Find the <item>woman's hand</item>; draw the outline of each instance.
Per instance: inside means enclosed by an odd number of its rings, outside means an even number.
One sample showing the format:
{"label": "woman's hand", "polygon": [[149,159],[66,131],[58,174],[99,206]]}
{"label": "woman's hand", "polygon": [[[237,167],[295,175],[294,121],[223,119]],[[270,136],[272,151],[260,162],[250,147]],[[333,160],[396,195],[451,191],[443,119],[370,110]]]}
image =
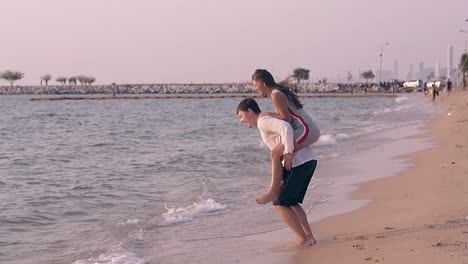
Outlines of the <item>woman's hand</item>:
{"label": "woman's hand", "polygon": [[301,146],[303,145],[296,142],[294,142],[294,152],[296,152],[301,149],[305,147],[303,146]]}

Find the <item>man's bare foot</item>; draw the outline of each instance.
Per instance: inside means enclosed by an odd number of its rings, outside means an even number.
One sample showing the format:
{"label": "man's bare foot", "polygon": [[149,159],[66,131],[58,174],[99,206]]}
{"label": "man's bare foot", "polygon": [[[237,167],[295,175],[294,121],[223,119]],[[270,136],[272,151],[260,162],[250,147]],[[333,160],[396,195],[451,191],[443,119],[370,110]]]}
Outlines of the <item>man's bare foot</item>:
{"label": "man's bare foot", "polygon": [[308,239],[309,240],[301,241],[297,240],[293,242],[286,247],[289,249],[298,249],[310,246],[312,246],[318,242],[315,241],[314,243],[313,241]]}
{"label": "man's bare foot", "polygon": [[269,192],[265,194],[256,199],[256,202],[259,204],[265,204],[273,201],[277,199],[277,195],[276,195],[271,192]]}
{"label": "man's bare foot", "polygon": [[310,241],[311,245],[314,245],[318,243],[318,241],[314,238],[316,237],[310,236],[312,237],[308,237],[307,236],[306,241]]}

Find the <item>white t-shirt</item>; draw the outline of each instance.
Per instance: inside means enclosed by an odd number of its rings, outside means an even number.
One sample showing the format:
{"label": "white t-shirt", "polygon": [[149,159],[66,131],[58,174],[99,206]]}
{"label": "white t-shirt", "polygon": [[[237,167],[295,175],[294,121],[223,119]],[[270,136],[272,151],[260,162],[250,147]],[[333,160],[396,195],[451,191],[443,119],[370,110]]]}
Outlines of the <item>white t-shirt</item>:
{"label": "white t-shirt", "polygon": [[283,120],[269,116],[260,116],[257,122],[257,126],[260,131],[262,139],[269,149],[272,150],[281,142],[285,147],[284,154],[289,153],[293,153],[293,167],[296,167],[308,161],[317,159],[313,151],[309,148],[305,147],[294,153],[294,137],[293,130],[290,124]]}

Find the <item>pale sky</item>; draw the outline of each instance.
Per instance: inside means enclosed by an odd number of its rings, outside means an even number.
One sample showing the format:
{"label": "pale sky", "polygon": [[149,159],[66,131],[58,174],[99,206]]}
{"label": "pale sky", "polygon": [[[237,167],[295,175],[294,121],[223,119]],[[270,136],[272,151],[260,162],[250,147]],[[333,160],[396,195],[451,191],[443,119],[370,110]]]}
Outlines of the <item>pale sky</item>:
{"label": "pale sky", "polygon": [[[420,61],[424,61],[426,67],[433,67],[438,60],[441,66],[446,68],[448,44],[452,44],[454,48],[454,67],[458,64],[468,33],[459,32],[460,28],[468,32],[468,0],[253,0],[27,0],[0,0],[0,71],[17,70],[25,73],[25,77],[18,84],[39,84],[41,76],[47,73],[52,74],[54,79],[59,76],[71,77],[80,74],[94,76],[97,84],[122,83],[210,83],[250,81],[251,74],[257,68],[269,69],[278,81],[286,77],[296,66],[310,69],[311,80],[317,80],[326,76],[331,82],[339,78],[344,79],[348,71],[352,72],[356,81],[358,71],[370,69],[378,71],[380,49],[384,43],[391,42],[383,51],[383,70],[392,70],[394,61],[398,59],[400,79],[405,79],[411,63],[416,72]],[[8,85],[3,80],[0,85]]]}

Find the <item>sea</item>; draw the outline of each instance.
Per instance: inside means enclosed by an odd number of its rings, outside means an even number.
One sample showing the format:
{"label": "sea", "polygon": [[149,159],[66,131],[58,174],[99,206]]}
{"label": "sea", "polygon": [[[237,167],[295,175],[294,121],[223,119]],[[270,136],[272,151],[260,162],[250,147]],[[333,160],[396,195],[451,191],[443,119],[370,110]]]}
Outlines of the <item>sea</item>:
{"label": "sea", "polygon": [[[262,142],[257,128],[248,128],[239,121],[235,110],[241,98],[197,99],[151,99],[31,101],[32,95],[0,96],[0,264],[85,264],[248,263],[260,255],[273,254],[275,248],[292,241],[294,237],[277,215],[271,205],[257,205],[254,200],[266,191],[270,180],[271,167],[268,149]],[[318,156],[318,168],[309,186],[303,205],[312,224],[327,217],[357,209],[372,201],[352,200],[351,194],[364,182],[398,174],[413,165],[401,155],[432,147],[438,143],[432,139],[415,136],[425,132],[424,126],[434,117],[441,114],[441,110],[420,93],[399,95],[394,97],[326,98],[302,98],[304,107],[318,124],[322,134],[318,142],[311,146]],[[269,98],[256,99],[263,111],[274,111]]]}

